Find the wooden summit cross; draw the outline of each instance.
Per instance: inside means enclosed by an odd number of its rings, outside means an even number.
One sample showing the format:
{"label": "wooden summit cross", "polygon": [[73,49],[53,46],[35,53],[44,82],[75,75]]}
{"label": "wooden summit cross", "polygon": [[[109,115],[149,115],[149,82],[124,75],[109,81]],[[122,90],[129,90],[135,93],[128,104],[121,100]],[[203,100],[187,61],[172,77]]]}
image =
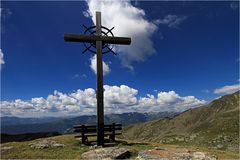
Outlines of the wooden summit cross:
{"label": "wooden summit cross", "polygon": [[[88,47],[84,46],[87,48],[84,52],[88,50],[92,52],[93,51],[88,48],[93,47],[97,48],[96,49],[97,59],[97,145],[99,146],[104,145],[104,114],[103,85],[103,75],[102,54],[103,54],[102,50],[108,48],[108,50],[114,53],[112,49],[110,48],[109,48],[108,44],[130,45],[131,41],[131,38],[125,37],[114,37],[111,31],[113,28],[109,30],[105,26],[104,28],[101,24],[101,12],[96,12],[96,26],[92,26],[97,29],[93,32],[90,33],[96,33],[93,35],[89,35],[69,34],[64,34],[64,39],[65,41],[76,42],[81,42],[90,43],[92,44]],[[102,32],[102,28],[106,30],[107,29],[107,32]],[[106,35],[110,32],[111,32],[111,36]],[[88,27],[91,28],[93,27]]]}

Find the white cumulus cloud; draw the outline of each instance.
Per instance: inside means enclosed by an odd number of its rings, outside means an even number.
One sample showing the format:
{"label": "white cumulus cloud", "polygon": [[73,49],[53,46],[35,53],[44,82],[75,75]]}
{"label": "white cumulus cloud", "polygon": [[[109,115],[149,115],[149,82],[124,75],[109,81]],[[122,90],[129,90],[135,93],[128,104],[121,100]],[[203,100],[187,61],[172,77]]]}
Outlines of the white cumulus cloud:
{"label": "white cumulus cloud", "polygon": [[19,99],[17,99],[13,101],[1,101],[1,116],[25,116],[34,113],[34,112],[40,114],[38,113],[42,112],[39,108],[35,107],[31,102],[23,101]]}
{"label": "white cumulus cloud", "polygon": [[157,104],[157,100],[154,96],[154,95],[149,94],[148,93],[146,97],[140,97],[139,101],[139,105],[145,107],[145,106],[149,107],[152,106],[156,106]]}
{"label": "white cumulus cloud", "polygon": [[[95,74],[97,74],[97,69],[96,65],[97,67],[96,60],[96,55],[95,55],[91,58],[90,59],[90,68],[92,69]],[[109,65],[103,61],[102,60],[103,70],[103,75],[105,75],[109,73],[110,73],[111,70],[110,69]]]}
{"label": "white cumulus cloud", "polygon": [[[83,90],[79,89],[70,93],[63,93],[58,91],[54,91],[54,93],[47,96],[46,98],[42,97],[37,97],[33,98],[29,101],[18,99],[11,101],[1,101],[1,116],[22,116],[26,117],[43,116],[53,116],[76,115],[96,115],[96,105],[97,107],[96,91],[92,88],[88,88]],[[173,111],[182,111],[200,106],[206,103],[204,100],[200,100],[192,96],[179,96],[176,92],[172,91],[166,92],[158,92],[157,96],[155,96],[147,93],[146,97],[138,97],[138,90],[125,85],[116,86],[104,85],[104,110],[105,114],[115,113],[138,112],[150,112]]]}
{"label": "white cumulus cloud", "polygon": [[132,41],[131,46],[121,46],[119,45],[115,46],[115,52],[119,53],[119,57],[123,66],[133,70],[132,62],[139,62],[143,61],[148,57],[155,53],[155,50],[151,38],[153,34],[157,29],[157,26],[152,22],[148,21],[145,17],[145,11],[139,8],[133,6],[130,1],[105,1],[93,0],[86,1],[88,5],[88,10],[83,12],[84,16],[91,17],[93,22],[95,23],[95,11],[101,11],[102,17],[102,25],[110,28],[115,27],[113,31],[115,36],[127,37],[131,37]]}
{"label": "white cumulus cloud", "polygon": [[228,85],[215,89],[214,92],[216,94],[230,94],[236,92],[240,90],[240,85],[239,84],[236,84],[232,85]]}
{"label": "white cumulus cloud", "polygon": [[178,102],[181,101],[181,97],[173,91],[168,91],[170,92],[159,92],[158,95],[158,99],[157,99],[159,104],[162,105],[170,105]]}
{"label": "white cumulus cloud", "polygon": [[138,90],[131,88],[125,85],[118,86],[114,86],[104,85],[104,95],[105,99],[104,99],[107,106],[111,107],[111,105],[117,105],[121,104],[126,106],[135,105],[137,103],[137,99],[136,97],[138,93]]}
{"label": "white cumulus cloud", "polygon": [[140,98],[139,103],[139,108],[137,109],[147,112],[151,112],[170,111],[174,111],[181,112],[188,109],[193,108],[199,107],[200,106],[206,104],[206,101],[197,99],[193,96],[187,96],[183,97],[178,95],[175,91],[171,91],[167,92],[159,92],[156,98],[153,95],[147,94],[147,97],[144,97]]}

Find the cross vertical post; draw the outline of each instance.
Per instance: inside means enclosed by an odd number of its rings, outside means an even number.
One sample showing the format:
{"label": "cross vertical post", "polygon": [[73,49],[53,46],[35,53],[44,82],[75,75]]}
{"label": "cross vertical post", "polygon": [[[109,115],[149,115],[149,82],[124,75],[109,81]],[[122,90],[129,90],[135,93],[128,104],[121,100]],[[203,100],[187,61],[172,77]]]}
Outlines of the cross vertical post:
{"label": "cross vertical post", "polygon": [[[97,145],[99,146],[104,145],[104,110],[103,105],[104,107],[103,96],[103,74],[102,55],[102,42],[103,41],[100,40],[96,41],[96,45],[97,61],[96,59],[97,67],[97,125]],[[96,34],[97,36],[101,36],[101,12],[96,12]]]}
{"label": "cross vertical post", "polygon": [[[131,38],[127,37],[114,37],[113,33],[111,31],[114,27],[111,29],[109,29],[101,25],[101,12],[96,12],[96,26],[93,26],[88,28],[84,26],[86,29],[84,33],[86,34],[84,35],[78,34],[70,34],[68,33],[64,34],[64,40],[68,42],[79,42],[90,43],[89,47],[85,46],[86,48],[84,52],[83,53],[88,50],[92,52],[97,54],[97,62],[96,60],[97,68],[97,119],[97,145],[99,146],[103,146],[104,144],[104,102],[103,81],[103,68],[102,57],[104,53],[106,53],[110,52],[114,53],[114,51],[108,46],[109,44],[126,45],[130,45],[131,43]],[[96,48],[96,52],[90,49],[91,47]],[[104,48],[109,50],[107,52],[102,50],[104,50]],[[87,31],[88,32],[92,35],[86,35]],[[111,36],[108,36],[108,33],[111,33]],[[94,31],[90,30],[92,29],[97,29]],[[105,28],[105,33],[104,31]]]}

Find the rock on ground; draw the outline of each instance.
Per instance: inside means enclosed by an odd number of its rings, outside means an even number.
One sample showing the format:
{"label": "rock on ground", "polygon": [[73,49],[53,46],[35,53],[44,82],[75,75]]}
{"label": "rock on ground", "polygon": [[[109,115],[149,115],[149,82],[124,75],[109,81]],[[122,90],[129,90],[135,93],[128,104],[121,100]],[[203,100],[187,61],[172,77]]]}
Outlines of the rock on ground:
{"label": "rock on ground", "polygon": [[92,160],[92,159],[96,160],[100,160],[105,159],[105,160],[118,159],[126,159],[130,157],[136,153],[133,150],[125,148],[115,147],[109,147],[107,148],[103,148],[91,150],[82,154],[82,159],[88,160]]}
{"label": "rock on ground", "polygon": [[178,159],[185,160],[216,160],[217,158],[217,157],[208,153],[196,151],[191,151],[184,149],[156,149],[158,148],[151,150],[147,150],[139,152],[138,157],[135,159],[142,160],[154,159],[169,160],[180,160]]}
{"label": "rock on ground", "polygon": [[51,140],[44,139],[44,140],[36,142],[37,143],[33,143],[29,144],[30,147],[35,149],[39,149],[52,148],[63,147],[66,145],[62,144],[61,144]]}
{"label": "rock on ground", "polygon": [[1,150],[9,150],[13,148],[13,146],[4,146],[6,147],[1,147]]}

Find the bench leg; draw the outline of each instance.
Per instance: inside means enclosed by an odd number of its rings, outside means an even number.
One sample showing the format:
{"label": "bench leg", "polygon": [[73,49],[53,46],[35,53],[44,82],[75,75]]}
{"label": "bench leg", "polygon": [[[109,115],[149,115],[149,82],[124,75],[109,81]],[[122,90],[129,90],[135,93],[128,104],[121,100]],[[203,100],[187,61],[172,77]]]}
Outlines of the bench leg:
{"label": "bench leg", "polygon": [[82,140],[82,144],[86,143],[85,142],[85,137],[82,136],[81,138]]}
{"label": "bench leg", "polygon": [[109,137],[109,139],[113,142],[115,142],[115,123],[113,123],[111,127],[112,131],[112,133]]}
{"label": "bench leg", "polygon": [[89,144],[89,142],[87,137],[86,135],[85,143],[88,144]]}
{"label": "bench leg", "polygon": [[109,139],[113,142],[115,142],[115,134],[111,134],[110,136],[109,134]]}
{"label": "bench leg", "polygon": [[87,136],[82,136],[82,144],[88,144],[88,140]]}
{"label": "bench leg", "polygon": [[86,142],[86,138],[87,140],[86,136],[82,136],[82,144],[85,144]]}
{"label": "bench leg", "polygon": [[113,134],[112,137],[112,141],[115,142],[115,134]]}

